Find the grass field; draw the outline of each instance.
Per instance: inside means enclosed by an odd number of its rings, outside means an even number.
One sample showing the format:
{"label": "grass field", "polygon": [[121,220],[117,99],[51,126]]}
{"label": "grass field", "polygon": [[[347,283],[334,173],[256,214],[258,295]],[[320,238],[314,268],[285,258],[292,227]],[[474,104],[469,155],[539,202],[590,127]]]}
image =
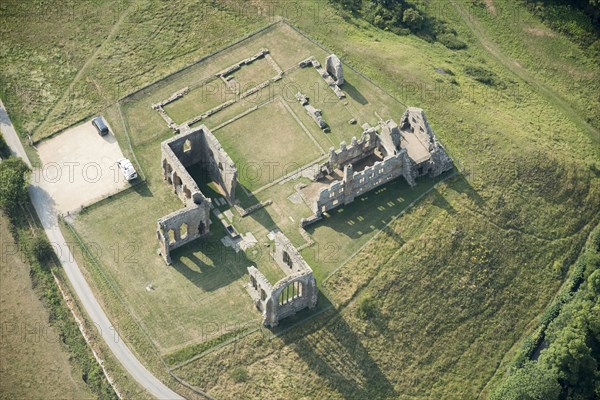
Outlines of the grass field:
{"label": "grass field", "polygon": [[311,141],[309,134],[305,132],[286,108],[282,100],[276,98],[274,101],[233,122],[214,132],[217,138],[233,160],[239,160],[236,164],[239,172],[239,182],[251,191],[259,188],[281,177],[284,173],[293,171],[318,158],[322,155],[317,147]]}
{"label": "grass field", "polygon": [[[431,125],[453,157],[463,165],[463,174],[440,184],[400,218],[385,224],[419,193],[397,193],[389,188],[311,228],[310,233],[318,242],[320,258],[304,253],[314,263],[317,276],[337,306],[275,339],[256,331],[175,371],[186,380],[219,398],[306,397],[337,398],[487,398],[490,379],[506,372],[512,354],[557,292],[593,226],[597,225],[600,206],[597,62],[562,35],[548,30],[522,6],[499,0],[491,1],[497,11],[511,6],[517,13],[496,12],[467,0],[419,2],[422,11],[446,21],[469,46],[457,52],[414,36],[396,36],[333,9],[325,0],[306,2],[304,13],[292,13],[288,2],[252,2],[286,17],[405,104],[423,107]],[[166,268],[155,253],[154,219],[181,206],[162,181],[158,164],[160,142],[171,135],[162,118],[148,105],[166,98],[189,83],[198,81],[266,46],[284,71],[311,54],[324,60],[325,51],[288,32],[285,41],[265,32],[262,43],[234,47],[122,101],[123,122],[117,105],[105,110],[112,127],[127,127],[139,163],[147,177],[146,184],[89,209],[76,220],[75,228],[86,240],[110,249],[116,240],[107,226],[139,236],[138,265],[130,267],[121,260],[102,259],[103,268],[127,302],[133,320],[140,322],[164,355],[226,330],[200,327],[214,322],[202,306],[211,295],[232,321],[258,320],[241,286],[246,260],[228,261],[217,272],[214,260],[191,245],[177,253],[180,259],[176,267]],[[26,110],[27,96],[17,93],[7,104],[20,121],[41,121],[50,107],[56,107],[35,137],[51,134],[92,110],[101,110],[109,96],[98,96],[91,89],[96,81],[100,90],[122,80],[125,94],[215,50],[268,21],[261,14],[249,12],[229,22],[227,5],[219,16],[195,31],[177,36],[178,25],[158,24],[172,38],[171,49],[158,33],[146,39],[154,17],[174,12],[186,19],[191,3],[156,6],[142,1],[141,11],[123,19],[137,23],[110,26],[114,31],[75,82],[76,102],[55,101],[70,81],[50,68],[45,83],[56,80],[53,100]],[[358,115],[359,122],[377,122],[375,112],[398,119],[403,109],[387,101],[371,84],[346,68],[351,87],[344,109],[318,105],[333,128],[329,136],[322,134],[294,100],[287,103],[325,150],[353,136],[337,137],[350,115]],[[309,210],[288,201],[294,182],[268,188],[246,201],[273,199],[275,204],[234,223],[241,231],[252,230],[260,242],[271,227],[279,225],[296,245],[304,243],[294,226]],[[242,101],[204,121],[212,129],[256,105],[253,101]],[[308,82],[312,70],[296,70],[285,84]],[[327,101],[318,84],[304,88],[316,103]],[[9,60],[17,59],[13,38],[0,46],[9,47]],[[124,129],[115,129],[122,148],[128,148]],[[231,291],[216,287],[219,279],[229,283]],[[113,294],[103,288],[100,293],[108,304]],[[321,247],[321,241],[340,242],[338,247]],[[41,56],[34,66],[41,70],[48,60]],[[365,246],[336,272],[337,268],[366,242]],[[2,80],[18,81],[16,70]],[[53,46],[35,50],[44,56]],[[65,25],[64,31],[75,31],[74,25]],[[30,40],[24,49],[37,45]],[[201,40],[186,40],[202,34]],[[145,290],[150,282],[156,290]]]}
{"label": "grass field", "polygon": [[81,371],[77,371],[69,362],[69,355],[62,346],[58,330],[49,323],[50,315],[33,289],[30,274],[30,268],[27,264],[24,254],[18,251],[8,227],[9,222],[3,212],[0,216],[0,231],[2,254],[0,273],[0,315],[3,327],[0,339],[0,398],[5,399],[25,398],[32,399],[63,398],[90,399],[95,397],[81,378]]}

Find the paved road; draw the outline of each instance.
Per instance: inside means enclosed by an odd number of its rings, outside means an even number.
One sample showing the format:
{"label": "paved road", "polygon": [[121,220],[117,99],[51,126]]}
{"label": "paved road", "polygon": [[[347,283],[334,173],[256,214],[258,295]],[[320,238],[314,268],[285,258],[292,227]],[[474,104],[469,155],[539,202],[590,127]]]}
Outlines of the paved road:
{"label": "paved road", "polygon": [[[55,249],[65,272],[81,304],[91,319],[96,325],[100,334],[114,355],[133,378],[152,395],[160,399],[173,399],[183,400],[183,398],[159,381],[152,373],[148,371],[129,349],[115,331],[107,316],[98,302],[73,257],[59,228],[56,214],[53,208],[53,200],[38,184],[32,183],[29,189],[30,197],[49,240],[57,245]],[[0,99],[0,126],[3,136],[13,152],[30,164],[27,156]]]}
{"label": "paved road", "polygon": [[0,98],[0,131],[10,149],[12,154],[22,158],[31,168],[31,164],[20,141],[14,128],[6,111],[3,103]]}

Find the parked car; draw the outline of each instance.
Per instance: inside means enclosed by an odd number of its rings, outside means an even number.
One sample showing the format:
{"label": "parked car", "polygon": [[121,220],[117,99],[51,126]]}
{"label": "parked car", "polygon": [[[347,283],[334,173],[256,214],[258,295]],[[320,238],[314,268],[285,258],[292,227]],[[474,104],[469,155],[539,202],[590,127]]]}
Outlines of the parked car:
{"label": "parked car", "polygon": [[95,117],[92,121],[92,124],[97,130],[100,135],[100,136],[104,136],[109,133],[109,131],[108,127],[101,116],[97,116],[99,117]]}
{"label": "parked car", "polygon": [[119,168],[127,181],[131,181],[137,178],[139,176],[138,175],[130,160],[126,159],[127,158],[122,158],[117,161]]}

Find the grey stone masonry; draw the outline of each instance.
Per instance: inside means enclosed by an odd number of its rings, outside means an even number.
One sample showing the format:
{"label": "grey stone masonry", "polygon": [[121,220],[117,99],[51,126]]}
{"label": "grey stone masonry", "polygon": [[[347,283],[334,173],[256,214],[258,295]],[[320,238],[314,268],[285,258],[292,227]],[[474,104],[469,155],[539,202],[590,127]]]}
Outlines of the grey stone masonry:
{"label": "grey stone masonry", "polygon": [[312,309],[316,306],[318,293],[316,282],[312,270],[297,250],[283,233],[277,232],[273,234],[274,248],[271,255],[286,275],[273,286],[255,266],[248,267],[250,282],[247,288],[258,310],[262,312],[264,326],[276,327],[282,319],[293,315],[306,308]]}
{"label": "grey stone masonry", "polygon": [[344,76],[342,64],[339,58],[334,54],[330,54],[326,59],[326,69],[329,74],[335,79],[335,82],[338,86],[344,84]]}
{"label": "grey stone masonry", "polygon": [[184,126],[181,133],[161,143],[163,179],[172,187],[173,191],[184,203],[184,208],[159,219],[157,223],[157,236],[160,248],[160,252],[166,263],[171,264],[171,251],[209,233],[212,202],[200,190],[196,182],[188,172],[187,168],[199,164],[208,175],[210,179],[218,183],[227,200],[232,204],[235,202],[235,189],[237,182],[237,170],[233,162],[218,141],[206,126],[202,125],[195,128]]}
{"label": "grey stone masonry", "polygon": [[303,225],[319,220],[322,214],[342,204],[349,204],[357,197],[401,176],[412,186],[416,186],[416,178],[426,175],[433,177],[453,168],[452,161],[436,138],[421,109],[409,107],[403,115],[400,124],[396,124],[393,120],[381,121],[378,127],[365,126],[360,140],[353,138],[350,147],[343,141],[338,150],[330,148],[329,159],[319,167],[319,171],[315,177],[316,192],[307,189],[307,193],[316,193],[309,199],[305,198],[315,215],[303,221]]}

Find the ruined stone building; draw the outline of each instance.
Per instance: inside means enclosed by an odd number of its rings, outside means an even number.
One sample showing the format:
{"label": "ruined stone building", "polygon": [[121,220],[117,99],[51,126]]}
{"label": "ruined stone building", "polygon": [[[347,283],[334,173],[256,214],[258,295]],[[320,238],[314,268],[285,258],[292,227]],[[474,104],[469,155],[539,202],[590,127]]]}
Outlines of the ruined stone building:
{"label": "ruined stone building", "polygon": [[248,268],[250,283],[247,288],[257,308],[262,312],[264,325],[274,327],[278,325],[280,320],[293,315],[306,308],[312,309],[316,306],[318,290],[312,270],[297,250],[283,233],[279,232],[272,233],[273,245],[271,255],[286,275],[286,276],[273,285],[268,280],[256,267],[252,266]]}
{"label": "ruined stone building", "polygon": [[302,190],[301,194],[314,213],[313,217],[303,220],[302,224],[306,225],[320,219],[323,213],[343,204],[349,204],[357,197],[401,176],[412,186],[416,184],[415,179],[423,175],[437,176],[453,167],[452,161],[436,138],[422,110],[409,107],[402,117],[399,125],[392,120],[381,122],[378,127],[366,127],[358,141],[354,136],[350,145],[342,142],[339,149],[330,148],[329,159],[321,165],[314,182]]}
{"label": "ruined stone building", "polygon": [[157,235],[160,247],[160,253],[167,263],[171,263],[170,252],[175,249],[209,233],[210,225],[210,211],[212,207],[211,199],[207,198],[200,190],[197,184],[188,171],[189,167],[199,164],[211,180],[218,184],[227,201],[232,205],[235,201],[235,188],[237,180],[237,170],[233,162],[207,127],[202,125],[195,128],[184,128],[181,133],[161,143],[163,179],[172,186],[173,192],[184,202],[184,208],[160,218],[157,222]]}
{"label": "ruined stone building", "polygon": [[[342,141],[338,149],[330,148],[327,160],[321,164],[314,163],[310,170],[315,172],[311,183],[296,186],[300,196],[312,210],[313,216],[301,220],[300,225],[304,226],[320,219],[324,213],[338,206],[351,203],[355,198],[402,176],[410,186],[416,185],[416,179],[423,176],[436,177],[453,167],[452,161],[434,134],[422,109],[409,107],[397,123],[393,120],[381,121],[374,128],[365,123],[360,139],[353,137],[349,145]],[[189,126],[235,103],[235,99],[227,101],[179,125],[175,124],[162,107],[186,95],[188,91],[187,86],[162,102],[152,105],[163,117],[169,126],[179,134],[161,143],[163,177],[184,204],[183,208],[157,220],[157,233],[161,255],[167,263],[171,262],[171,251],[209,233],[212,202],[201,191],[189,171],[190,167],[200,165],[208,178],[219,186],[222,194],[231,206],[236,205],[235,192],[238,177],[235,164],[208,128],[204,125],[194,128]],[[262,317],[264,325],[274,327],[283,319],[307,308],[312,309],[316,306],[318,290],[312,269],[284,234],[278,231],[268,233],[272,248],[271,255],[286,276],[273,284],[254,266],[248,267],[249,283],[246,287]],[[339,58],[333,54],[326,58],[324,67],[312,56],[298,63],[297,68],[313,68],[340,100],[347,98],[342,88],[345,82],[343,66]],[[266,58],[278,75],[243,93],[239,93],[240,98],[255,92],[282,78],[285,73],[275,62],[266,48],[258,53],[231,66],[215,75],[232,88],[236,87],[234,72],[260,58]],[[296,99],[321,130],[328,133],[330,128],[324,119],[322,111],[311,105],[311,100],[301,92],[297,92]],[[247,209],[236,207],[243,218],[259,207],[271,204],[269,200]],[[239,240],[239,235],[231,223],[227,228],[231,237],[230,241]],[[353,117],[349,124],[357,123]]]}

